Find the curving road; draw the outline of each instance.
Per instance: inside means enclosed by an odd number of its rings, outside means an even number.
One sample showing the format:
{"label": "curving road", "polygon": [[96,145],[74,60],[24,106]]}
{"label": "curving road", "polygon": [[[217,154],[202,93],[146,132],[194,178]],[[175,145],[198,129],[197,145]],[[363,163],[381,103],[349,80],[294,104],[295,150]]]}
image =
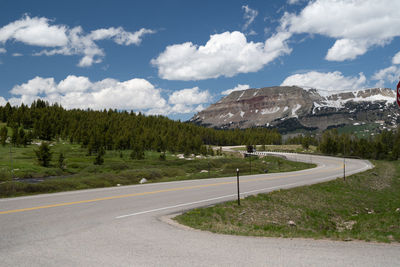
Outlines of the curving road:
{"label": "curving road", "polygon": [[[166,223],[161,217],[197,207],[234,199],[236,190],[236,177],[222,178],[139,185],[77,191],[0,200],[0,266],[205,266],[322,266],[396,266],[400,261],[400,246],[359,242],[339,242],[323,240],[260,238],[220,235],[186,229]],[[317,163],[318,167],[312,169],[287,173],[246,176],[241,177],[241,191],[243,196],[256,193],[320,182],[343,176],[342,159],[330,157],[288,154],[287,157],[303,161]],[[346,173],[349,174],[363,171],[372,167],[368,161],[346,159]]]}

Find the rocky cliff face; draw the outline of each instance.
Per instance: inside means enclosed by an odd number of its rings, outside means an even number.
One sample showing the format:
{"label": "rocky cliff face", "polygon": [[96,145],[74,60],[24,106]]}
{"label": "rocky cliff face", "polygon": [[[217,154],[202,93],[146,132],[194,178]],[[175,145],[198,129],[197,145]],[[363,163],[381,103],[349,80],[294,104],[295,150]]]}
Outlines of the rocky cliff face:
{"label": "rocky cliff face", "polygon": [[305,89],[294,86],[290,87],[280,86],[257,89],[251,89],[233,92],[216,103],[195,115],[190,121],[202,125],[210,127],[223,128],[276,127],[285,133],[296,129],[319,130],[345,125],[356,125],[374,122],[385,125],[385,127],[395,127],[400,121],[400,111],[395,104],[395,91],[385,88],[377,88],[331,94],[327,91],[312,89]]}

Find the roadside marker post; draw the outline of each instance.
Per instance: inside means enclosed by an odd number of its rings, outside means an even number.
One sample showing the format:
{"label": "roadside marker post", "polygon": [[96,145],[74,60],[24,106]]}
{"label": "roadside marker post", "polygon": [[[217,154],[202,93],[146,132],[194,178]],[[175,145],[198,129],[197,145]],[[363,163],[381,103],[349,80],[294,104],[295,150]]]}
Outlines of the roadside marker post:
{"label": "roadside marker post", "polygon": [[251,166],[252,154],[249,154],[250,158],[250,176],[251,174]]}
{"label": "roadside marker post", "polygon": [[238,200],[238,206],[240,206],[240,195],[239,180],[239,168],[236,169],[237,175],[237,186]]}
{"label": "roadside marker post", "polygon": [[13,165],[12,152],[13,154],[12,149],[12,144],[10,140],[10,148],[9,152],[10,156],[10,168],[12,179],[13,181],[14,179],[14,174]]}
{"label": "roadside marker post", "polygon": [[345,158],[345,141],[344,139],[343,148],[343,180],[346,181],[345,168],[345,163],[346,165]]}
{"label": "roadside marker post", "polygon": [[343,165],[343,180],[346,181],[345,168],[345,158],[342,160],[344,160]]}
{"label": "roadside marker post", "polygon": [[210,162],[208,159],[208,177],[211,178],[210,169]]}

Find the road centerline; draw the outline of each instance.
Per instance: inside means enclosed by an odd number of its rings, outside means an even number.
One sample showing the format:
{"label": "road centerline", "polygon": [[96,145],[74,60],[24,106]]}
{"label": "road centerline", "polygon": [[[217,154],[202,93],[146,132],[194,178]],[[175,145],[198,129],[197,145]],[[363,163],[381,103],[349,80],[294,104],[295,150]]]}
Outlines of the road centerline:
{"label": "road centerline", "polygon": [[[232,184],[236,183],[236,181],[230,181],[228,182],[222,182],[199,185],[180,187],[159,190],[120,195],[91,199],[78,201],[59,203],[39,206],[26,208],[17,209],[2,211],[0,211],[0,215],[15,213],[37,210],[58,207],[75,205],[80,204],[96,202],[108,200],[139,196],[155,194],[169,192],[186,190],[193,189],[202,188]],[[256,181],[271,180],[279,179],[297,176],[304,175],[304,173],[291,174],[268,177],[256,178],[251,178],[241,181],[241,183],[256,182]],[[316,172],[326,172],[338,169],[342,167],[337,168],[333,168],[321,170]]]}

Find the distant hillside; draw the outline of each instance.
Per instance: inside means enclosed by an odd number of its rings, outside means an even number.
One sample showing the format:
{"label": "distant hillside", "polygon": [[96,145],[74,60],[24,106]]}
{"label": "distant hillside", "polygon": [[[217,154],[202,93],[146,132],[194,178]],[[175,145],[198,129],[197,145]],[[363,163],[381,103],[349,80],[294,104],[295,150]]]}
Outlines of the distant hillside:
{"label": "distant hillside", "polygon": [[233,92],[208,108],[196,114],[190,121],[197,124],[217,128],[239,128],[262,127],[276,127],[282,132],[288,132],[300,129],[321,131],[329,128],[348,125],[359,125],[375,123],[382,128],[396,128],[400,120],[400,111],[395,104],[395,92],[387,88],[374,88],[355,91],[349,91],[332,94],[324,90],[306,89],[295,86],[278,86],[258,89],[250,89]]}

